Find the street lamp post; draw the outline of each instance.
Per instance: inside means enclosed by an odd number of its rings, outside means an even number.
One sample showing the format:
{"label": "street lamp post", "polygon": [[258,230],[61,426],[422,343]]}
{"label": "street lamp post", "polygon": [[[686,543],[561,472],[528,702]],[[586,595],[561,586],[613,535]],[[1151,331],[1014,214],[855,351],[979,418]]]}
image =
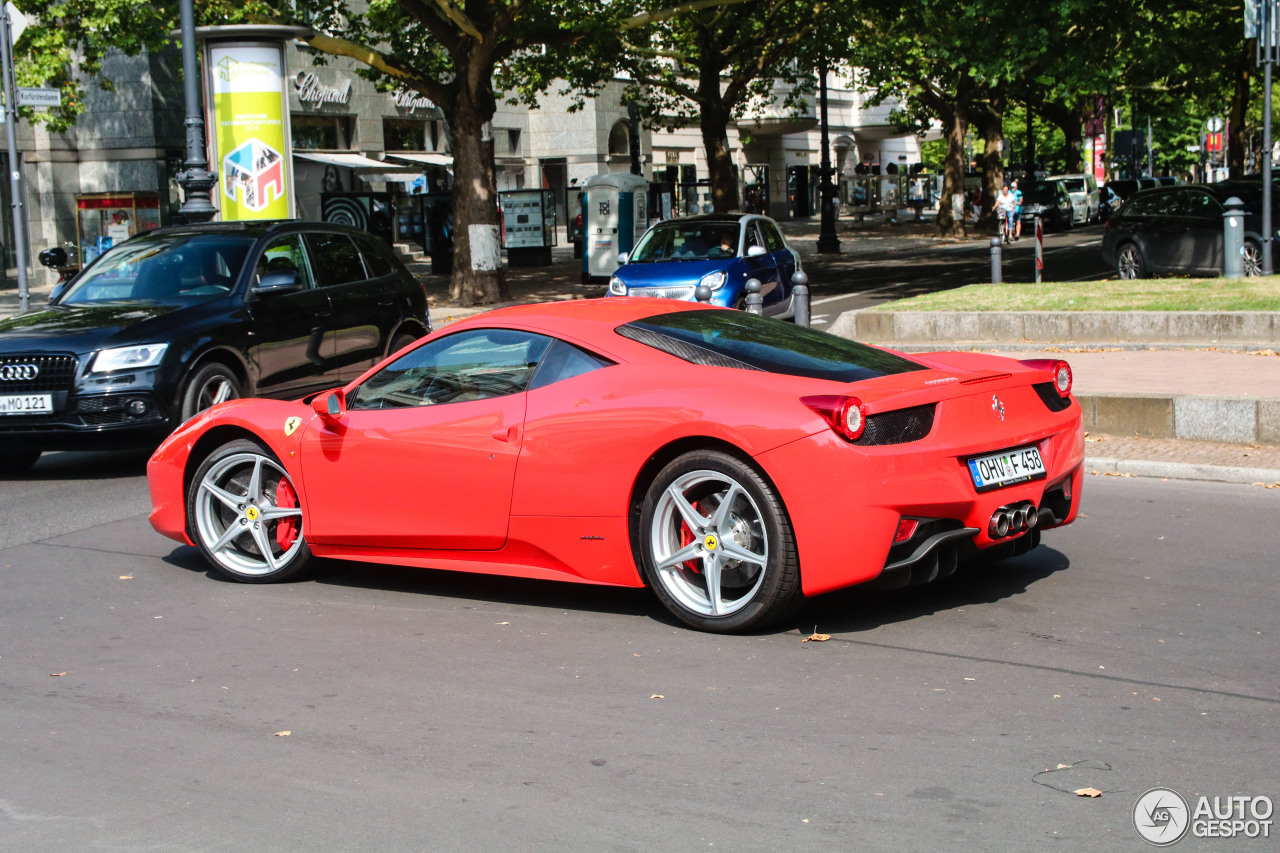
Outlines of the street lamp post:
{"label": "street lamp post", "polygon": [[1273,275],[1273,229],[1271,204],[1272,192],[1271,174],[1272,170],[1272,141],[1271,124],[1272,102],[1272,65],[1276,59],[1277,46],[1276,42],[1277,28],[1275,0],[1262,0],[1259,11],[1261,25],[1258,35],[1258,59],[1264,69],[1264,120],[1262,154],[1262,275]]}
{"label": "street lamp post", "polygon": [[183,171],[177,175],[177,180],[184,193],[184,202],[179,212],[189,222],[208,222],[217,212],[210,199],[211,191],[217,181],[217,175],[209,170],[204,140],[205,128],[200,99],[200,78],[196,60],[196,42],[193,0],[180,0],[180,16],[185,105],[186,155]]}
{"label": "street lamp post", "polygon": [[816,249],[820,254],[839,253],[840,243],[836,233],[835,218],[835,207],[833,202],[834,188],[832,184],[832,170],[830,158],[827,81],[827,62],[825,56],[820,62],[820,115],[821,155],[820,160],[821,182],[820,186],[821,204],[821,227]]}

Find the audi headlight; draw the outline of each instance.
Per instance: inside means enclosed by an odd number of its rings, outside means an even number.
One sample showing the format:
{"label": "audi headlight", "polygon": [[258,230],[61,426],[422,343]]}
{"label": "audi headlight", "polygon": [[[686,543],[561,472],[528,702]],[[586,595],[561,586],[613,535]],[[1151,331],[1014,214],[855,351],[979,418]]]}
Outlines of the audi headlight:
{"label": "audi headlight", "polygon": [[615,296],[627,296],[627,287],[623,281],[616,276],[611,276],[608,287],[609,293]]}
{"label": "audi headlight", "polygon": [[90,368],[90,373],[97,373],[153,367],[159,364],[168,346],[164,343],[116,348],[99,351],[94,358]]}
{"label": "audi headlight", "polygon": [[727,274],[722,271],[709,273],[701,278],[698,286],[705,285],[714,290],[721,288],[727,280]]}

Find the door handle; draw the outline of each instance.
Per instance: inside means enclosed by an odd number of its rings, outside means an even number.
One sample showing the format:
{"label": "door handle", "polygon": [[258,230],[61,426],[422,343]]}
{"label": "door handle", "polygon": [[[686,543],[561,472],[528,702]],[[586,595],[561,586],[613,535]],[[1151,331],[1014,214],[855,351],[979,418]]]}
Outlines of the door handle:
{"label": "door handle", "polygon": [[506,442],[514,442],[519,436],[519,426],[511,426],[497,429],[493,431],[492,436],[495,440]]}

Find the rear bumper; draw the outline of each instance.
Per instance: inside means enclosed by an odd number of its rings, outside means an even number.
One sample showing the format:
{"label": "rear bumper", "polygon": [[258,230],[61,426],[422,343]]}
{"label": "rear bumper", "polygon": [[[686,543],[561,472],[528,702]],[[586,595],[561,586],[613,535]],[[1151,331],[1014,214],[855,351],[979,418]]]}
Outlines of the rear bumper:
{"label": "rear bumper", "polygon": [[[947,547],[957,547],[961,556],[1026,539],[1019,547],[1028,548],[1041,529],[1069,524],[1078,512],[1083,477],[1084,445],[1079,406],[1072,406],[1053,428],[1019,436],[1007,446],[1037,444],[1047,470],[1044,478],[977,493],[964,460],[979,450],[971,446],[943,446],[931,439],[896,446],[853,448],[828,431],[768,452],[757,458],[778,488],[789,513],[796,538],[804,594],[813,595],[874,580],[890,565],[906,566],[899,554],[889,557],[901,518],[946,520],[944,527],[974,531],[936,543],[935,550],[946,556]],[[1052,511],[1038,517],[1043,526],[993,538],[988,528],[992,515],[1000,508],[1026,502]]]}

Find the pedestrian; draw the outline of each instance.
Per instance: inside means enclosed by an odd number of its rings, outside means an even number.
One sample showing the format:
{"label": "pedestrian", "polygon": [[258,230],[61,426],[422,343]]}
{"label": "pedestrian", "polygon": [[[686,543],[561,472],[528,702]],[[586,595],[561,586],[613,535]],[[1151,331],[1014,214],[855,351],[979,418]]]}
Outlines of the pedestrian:
{"label": "pedestrian", "polygon": [[1023,195],[1020,189],[1018,189],[1018,183],[1015,179],[1011,185],[1011,190],[1014,197],[1015,206],[1014,209],[1014,220],[1015,232],[1013,237],[1014,241],[1020,239],[1022,227],[1022,207]]}
{"label": "pedestrian", "polygon": [[971,195],[971,204],[973,212],[973,220],[975,225],[978,223],[981,217],[983,207],[982,202],[982,190],[980,187],[974,189]]}

